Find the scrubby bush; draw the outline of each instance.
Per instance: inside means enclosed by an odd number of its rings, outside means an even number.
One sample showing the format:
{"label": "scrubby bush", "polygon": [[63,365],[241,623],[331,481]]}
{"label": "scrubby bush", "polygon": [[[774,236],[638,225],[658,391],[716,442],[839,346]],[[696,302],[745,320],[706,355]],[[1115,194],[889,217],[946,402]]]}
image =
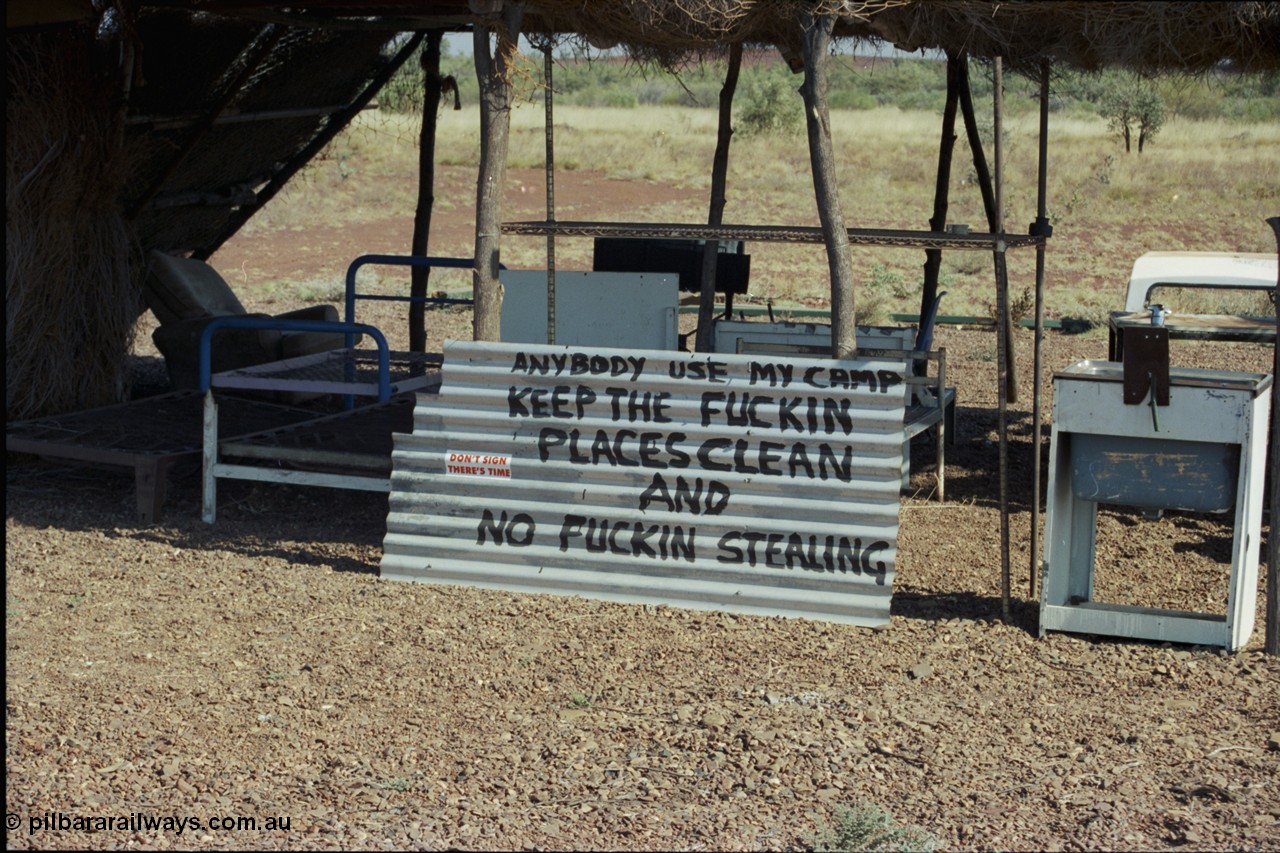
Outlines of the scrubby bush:
{"label": "scrubby bush", "polygon": [[851,806],[837,807],[834,824],[821,826],[813,842],[813,850],[828,853],[838,851],[861,851],[891,853],[929,853],[935,849],[937,841],[919,827],[899,827],[889,815],[873,805],[860,803]]}
{"label": "scrubby bush", "polygon": [[771,75],[748,81],[744,104],[736,123],[737,129],[745,135],[799,133],[803,126],[803,103],[790,80],[777,75]]}

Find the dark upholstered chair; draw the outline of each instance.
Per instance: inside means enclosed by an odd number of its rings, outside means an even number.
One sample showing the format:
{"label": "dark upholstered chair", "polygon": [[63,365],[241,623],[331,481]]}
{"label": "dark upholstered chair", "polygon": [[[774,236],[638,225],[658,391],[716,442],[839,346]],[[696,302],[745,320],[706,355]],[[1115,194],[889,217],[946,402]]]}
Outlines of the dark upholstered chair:
{"label": "dark upholstered chair", "polygon": [[[249,315],[221,275],[205,262],[152,251],[149,256],[148,273],[144,288],[144,302],[161,323],[151,337],[165,359],[174,390],[199,388],[198,364],[200,339],[205,326],[215,318],[227,316],[271,316],[263,314]],[[345,345],[344,335],[337,333],[228,329],[215,334],[212,346],[212,369],[215,373],[339,348]],[[334,305],[311,306],[275,316],[290,319],[338,321],[338,312]]]}

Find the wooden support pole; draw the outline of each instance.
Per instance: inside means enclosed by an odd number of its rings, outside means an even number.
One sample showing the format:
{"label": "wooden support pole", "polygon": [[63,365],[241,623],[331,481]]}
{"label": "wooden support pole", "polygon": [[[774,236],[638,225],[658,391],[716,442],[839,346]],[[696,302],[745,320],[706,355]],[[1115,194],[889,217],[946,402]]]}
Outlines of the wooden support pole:
{"label": "wooden support pole", "polygon": [[[434,176],[435,146],[442,89],[440,65],[443,30],[435,29],[427,34],[421,57],[421,66],[424,78],[424,92],[422,122],[420,137],[418,177],[418,193],[410,253],[416,256],[427,256],[434,200]],[[409,351],[426,352],[425,304],[420,301],[412,301],[409,307]],[[410,295],[416,300],[427,297],[430,268],[412,267]]]}
{"label": "wooden support pole", "polygon": [[[708,219],[708,225],[720,225],[723,221],[723,212],[726,205],[726,190],[730,143],[733,132],[731,118],[732,106],[740,71],[743,45],[736,43],[730,46],[726,76],[719,97],[719,110],[716,148],[714,153]],[[715,290],[718,263],[718,241],[706,240],[702,259],[697,334],[694,348],[699,352],[709,352],[713,349],[712,320],[714,312]]]}
{"label": "wooden support pole", "polygon": [[985,155],[976,118],[970,85],[968,56],[961,53],[958,57],[958,75],[957,79],[959,103],[973,162],[978,185],[981,195],[989,233],[996,233],[996,205],[990,172]]}
{"label": "wooden support pole", "polygon": [[499,341],[502,298],[502,287],[499,279],[501,203],[505,185],[512,95],[512,78],[523,17],[523,5],[511,3],[502,6],[496,29],[496,48],[490,45],[491,30],[489,24],[477,24],[473,31],[473,53],[480,93],[480,165],[477,184],[476,223],[473,277],[474,299],[473,338],[478,341]]}
{"label": "wooden support pole", "polygon": [[854,290],[851,253],[838,190],[828,109],[826,68],[835,15],[800,14],[805,69],[804,81],[800,90],[805,102],[810,159],[820,223],[826,246],[831,284],[832,358],[843,359],[852,357],[856,346]]}
{"label": "wooden support pole", "polygon": [[[941,130],[933,212],[930,222],[930,229],[935,232],[943,232],[946,226],[949,198],[949,188],[955,141],[955,122],[959,91],[957,77],[959,69],[956,55],[948,51],[946,68],[947,90]],[[923,272],[923,279],[919,314],[922,324],[937,296],[942,253],[940,249],[927,249]]]}

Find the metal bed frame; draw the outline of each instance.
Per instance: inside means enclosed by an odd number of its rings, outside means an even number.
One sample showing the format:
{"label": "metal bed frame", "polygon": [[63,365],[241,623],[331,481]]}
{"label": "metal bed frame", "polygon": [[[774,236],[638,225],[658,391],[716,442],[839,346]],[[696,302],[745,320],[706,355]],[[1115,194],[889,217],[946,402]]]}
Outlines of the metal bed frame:
{"label": "metal bed frame", "polygon": [[[365,265],[378,264],[417,267],[471,267],[472,259],[363,254],[352,262],[346,275],[345,320],[341,322],[289,320],[255,317],[230,317],[214,319],[204,330],[200,344],[200,390],[204,399],[203,429],[202,518],[207,524],[216,521],[217,479],[226,478],[384,492],[390,492],[391,432],[413,423],[404,421],[405,402],[415,392],[438,391],[442,358],[439,353],[392,352],[381,330],[355,321],[356,303],[361,300],[380,300],[439,305],[471,303],[468,299],[361,294],[356,287],[356,272]],[[214,389],[285,392],[342,396],[345,411],[300,424],[264,431],[219,445],[217,437],[220,404]],[[332,351],[214,374],[211,370],[211,348],[214,335],[227,328],[267,329],[343,333],[346,346]],[[357,335],[364,334],[374,342],[375,351],[355,349]],[[356,407],[356,397],[373,398],[374,404]]]}

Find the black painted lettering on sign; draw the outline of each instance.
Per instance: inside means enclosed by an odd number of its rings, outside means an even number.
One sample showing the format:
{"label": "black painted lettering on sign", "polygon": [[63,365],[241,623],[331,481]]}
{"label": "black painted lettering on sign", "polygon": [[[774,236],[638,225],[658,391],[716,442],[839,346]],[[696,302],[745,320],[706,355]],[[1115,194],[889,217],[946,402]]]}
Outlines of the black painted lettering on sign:
{"label": "black painted lettering on sign", "polygon": [[[878,466],[878,461],[855,456],[855,437],[865,430],[854,395],[901,393],[904,377],[895,370],[865,368],[858,362],[735,361],[732,376],[728,362],[704,356],[671,359],[664,377],[658,364],[654,384],[689,381],[688,393],[635,386],[647,367],[645,357],[567,351],[551,353],[521,351],[513,354],[506,400],[508,418],[529,421],[537,437],[537,462],[555,466],[600,466],[637,469],[638,514],[655,513],[658,519],[701,518],[704,530],[703,559],[722,565],[851,576],[885,586],[893,544],[849,535],[758,529],[771,523],[737,518],[746,510],[729,511],[735,478],[763,477],[853,483],[856,466]],[[694,564],[698,549],[696,526],[636,516],[634,509],[618,518],[598,517],[584,504],[582,512],[564,514],[559,523],[543,516],[542,544],[590,565],[590,555]],[[476,526],[476,544],[523,549],[538,540],[538,525],[530,513],[485,508]],[[692,437],[671,427],[688,418],[705,430]],[[756,529],[725,529],[745,525]]]}
{"label": "black painted lettering on sign", "polygon": [[682,560],[694,563],[695,553],[696,528],[665,524],[647,524],[642,521],[616,521],[573,514],[565,514],[559,534],[559,550],[565,552],[581,548],[588,553],[621,555],[659,560]]}
{"label": "black painted lettering on sign", "polygon": [[671,467],[683,468],[689,465],[691,457],[678,446],[688,438],[684,433],[676,432],[666,433],[657,431],[641,432],[626,429],[614,431],[599,429],[585,432],[576,428],[568,430],[549,426],[539,430],[538,445],[539,461],[563,460],[576,465],[596,465],[605,464],[616,467],[641,467],[655,469]]}
{"label": "black painted lettering on sign", "polygon": [[723,512],[732,494],[726,485],[715,480],[706,481],[705,486],[702,478],[688,478],[677,475],[673,488],[661,474],[655,474],[649,485],[641,494],[638,508],[643,512],[656,502],[670,511],[697,514],[717,515]]}
{"label": "black painted lettering on sign", "polygon": [[887,572],[886,562],[874,559],[873,555],[890,547],[889,542],[877,541],[864,545],[861,538],[829,535],[821,536],[796,533],[765,533],[753,531],[730,531],[719,537],[717,563],[754,566],[761,565],[769,568],[866,575],[872,577],[877,585],[884,585]]}
{"label": "black painted lettering on sign", "polygon": [[714,383],[729,383],[727,363],[711,359],[699,360],[673,361],[669,362],[668,373],[671,378],[699,381],[703,380]]}
{"label": "black painted lettering on sign", "polygon": [[791,384],[794,374],[794,364],[778,363],[777,364],[752,362],[749,366],[749,384],[754,385],[766,383],[771,387],[780,386],[784,388]]}
{"label": "black painted lettering on sign", "polygon": [[852,369],[838,366],[814,365],[804,369],[803,381],[814,388],[853,390],[866,386],[869,391],[880,393],[887,393],[903,382],[902,375],[895,371],[883,369],[875,371],[868,369]]}
{"label": "black painted lettering on sign", "polygon": [[604,390],[610,401],[612,419],[616,421],[670,423],[672,419],[666,413],[668,406],[667,402],[673,395],[667,392],[640,391],[624,388],[609,387]]}
{"label": "black painted lettering on sign", "polygon": [[582,419],[586,410],[597,398],[596,393],[588,386],[578,385],[576,389],[566,385],[560,385],[550,388],[542,388],[510,386],[507,393],[508,418],[535,418]]}
{"label": "black painted lettering on sign", "polygon": [[701,443],[695,455],[704,470],[735,473],[747,475],[762,474],[774,476],[785,476],[794,479],[800,476],[820,480],[837,479],[843,482],[853,482],[853,447],[848,445],[838,446],[823,442],[817,445],[817,466],[811,460],[809,446],[797,441],[789,447],[781,443],[765,441],[754,443],[745,439],[714,438]]}
{"label": "black painted lettering on sign", "polygon": [[578,376],[586,375],[597,376],[626,377],[635,382],[643,372],[646,361],[645,357],[591,354],[578,352],[541,354],[521,352],[515,355],[509,372],[530,375],[545,375],[558,376],[566,374]]}
{"label": "black painted lettering on sign", "polygon": [[703,427],[721,423],[736,428],[770,429],[776,425],[782,431],[851,435],[855,430],[853,402],[849,398],[808,396],[791,398],[745,392],[706,391],[702,394],[699,402],[700,422]]}
{"label": "black painted lettering on sign", "polygon": [[513,546],[522,547],[530,545],[533,541],[536,529],[535,521],[528,513],[517,513],[510,518],[504,509],[496,519],[491,509],[485,509],[477,528],[477,545],[483,545],[491,538],[495,545],[509,544]]}

